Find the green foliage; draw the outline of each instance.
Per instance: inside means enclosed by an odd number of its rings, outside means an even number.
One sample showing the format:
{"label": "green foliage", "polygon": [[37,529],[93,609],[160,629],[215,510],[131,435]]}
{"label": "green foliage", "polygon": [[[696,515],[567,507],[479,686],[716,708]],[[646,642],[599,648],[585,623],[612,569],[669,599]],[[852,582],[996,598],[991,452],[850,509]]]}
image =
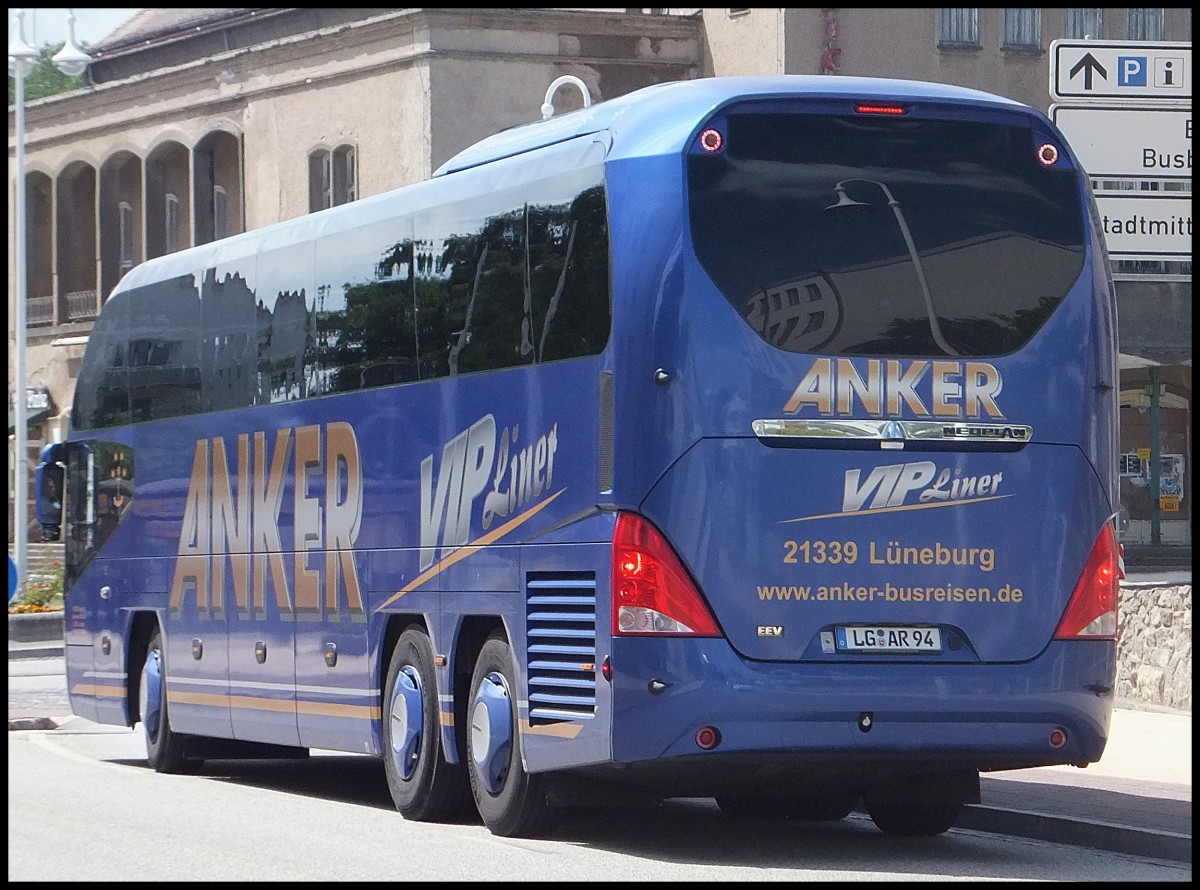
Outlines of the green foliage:
{"label": "green foliage", "polygon": [[[52,57],[65,45],[61,43],[56,45],[46,44],[39,51],[39,58],[25,80],[25,100],[31,101],[75,90],[84,86],[83,78],[67,75],[58,70],[52,62]],[[16,79],[10,74],[8,89],[8,106],[13,106],[16,101]]]}

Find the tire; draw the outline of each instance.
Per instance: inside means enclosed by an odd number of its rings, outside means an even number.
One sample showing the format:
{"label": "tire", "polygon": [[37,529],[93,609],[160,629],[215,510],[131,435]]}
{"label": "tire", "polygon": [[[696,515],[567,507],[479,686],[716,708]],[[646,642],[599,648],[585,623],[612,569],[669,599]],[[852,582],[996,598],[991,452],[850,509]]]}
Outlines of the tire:
{"label": "tire", "polygon": [[544,834],[555,811],[547,800],[545,776],[528,774],[523,767],[521,734],[519,730],[515,673],[510,645],[501,633],[494,633],[482,647],[473,672],[468,716],[467,763],[470,785],[477,809],[484,823],[493,834],[505,837],[535,837]]}
{"label": "tire", "polygon": [[885,834],[908,837],[924,837],[942,834],[954,825],[962,809],[962,803],[934,802],[906,803],[885,802],[866,800],[867,810],[874,824]]}
{"label": "tire", "polygon": [[384,693],[385,707],[383,726],[385,772],[390,793],[397,810],[407,819],[434,822],[462,816],[470,809],[470,788],[464,764],[450,764],[442,754],[440,711],[432,645],[427,635],[415,627],[402,632],[393,649]]}
{"label": "tire", "polygon": [[199,764],[185,757],[183,737],[170,728],[167,696],[166,667],[163,652],[161,631],[156,630],[148,643],[139,680],[139,719],[142,725],[147,751],[147,760],[150,767],[161,773],[175,773],[194,772]]}

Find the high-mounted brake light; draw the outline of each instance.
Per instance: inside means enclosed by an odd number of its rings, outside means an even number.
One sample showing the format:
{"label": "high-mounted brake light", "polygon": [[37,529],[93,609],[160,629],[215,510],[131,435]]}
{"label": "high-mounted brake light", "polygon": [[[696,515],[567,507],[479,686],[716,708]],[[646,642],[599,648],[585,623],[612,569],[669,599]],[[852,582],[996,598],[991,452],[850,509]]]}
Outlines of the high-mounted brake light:
{"label": "high-mounted brake light", "polygon": [[903,115],[907,113],[907,108],[897,105],[888,105],[860,103],[855,106],[855,112],[862,114],[893,115]]}
{"label": "high-mounted brake light", "polygon": [[1050,143],[1044,143],[1038,147],[1037,154],[1038,160],[1045,166],[1051,166],[1058,160],[1059,154],[1057,147]]}
{"label": "high-mounted brake light", "polygon": [[721,132],[714,128],[710,128],[703,131],[699,138],[700,146],[707,152],[713,153],[719,151],[723,145],[723,138]]}
{"label": "high-mounted brake light", "polygon": [[1106,522],[1086,562],[1054,636],[1055,639],[1115,640],[1117,631],[1117,615],[1119,580],[1124,577],[1123,563],[1112,522]]}
{"label": "high-mounted brake light", "polygon": [[619,513],[612,546],[612,635],[720,636],[721,632],[689,574],[662,534],[646,518],[630,513]]}

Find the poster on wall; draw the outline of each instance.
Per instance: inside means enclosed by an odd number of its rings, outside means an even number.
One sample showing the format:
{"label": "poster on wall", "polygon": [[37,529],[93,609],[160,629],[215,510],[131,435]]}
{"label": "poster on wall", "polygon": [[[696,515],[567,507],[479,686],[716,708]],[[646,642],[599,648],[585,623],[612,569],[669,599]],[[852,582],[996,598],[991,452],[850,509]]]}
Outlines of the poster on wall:
{"label": "poster on wall", "polygon": [[[1161,454],[1160,459],[1159,484],[1159,509],[1165,512],[1178,512],[1182,503],[1184,491],[1184,454]],[[1148,449],[1140,449],[1136,452],[1125,453],[1119,456],[1119,466],[1120,476],[1138,488],[1149,488],[1151,481]]]}

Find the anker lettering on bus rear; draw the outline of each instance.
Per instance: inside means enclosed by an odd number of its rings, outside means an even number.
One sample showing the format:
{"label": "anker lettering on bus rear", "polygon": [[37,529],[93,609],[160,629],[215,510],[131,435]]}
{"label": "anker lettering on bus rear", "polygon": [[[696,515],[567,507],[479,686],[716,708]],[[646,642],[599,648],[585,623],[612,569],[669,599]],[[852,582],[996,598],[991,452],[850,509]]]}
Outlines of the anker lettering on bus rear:
{"label": "anker lettering on bus rear", "polygon": [[1005,418],[996,400],[1003,387],[1002,375],[991,363],[975,361],[873,359],[859,360],[866,373],[861,375],[854,360],[846,358],[815,360],[782,409],[784,414],[799,414],[812,407],[821,416],[851,416],[857,407],[871,416],[899,416],[906,410],[914,416],[954,419],[980,417]]}

